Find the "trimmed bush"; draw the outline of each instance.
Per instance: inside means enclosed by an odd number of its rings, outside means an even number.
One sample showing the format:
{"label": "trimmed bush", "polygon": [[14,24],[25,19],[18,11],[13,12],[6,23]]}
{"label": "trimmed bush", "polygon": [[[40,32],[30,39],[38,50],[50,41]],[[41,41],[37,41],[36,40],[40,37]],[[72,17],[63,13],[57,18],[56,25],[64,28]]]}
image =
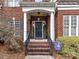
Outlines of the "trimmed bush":
{"label": "trimmed bush", "polygon": [[79,59],[79,37],[58,37],[57,39],[61,42],[62,46],[62,50],[58,53],[64,56],[71,56],[76,58]]}

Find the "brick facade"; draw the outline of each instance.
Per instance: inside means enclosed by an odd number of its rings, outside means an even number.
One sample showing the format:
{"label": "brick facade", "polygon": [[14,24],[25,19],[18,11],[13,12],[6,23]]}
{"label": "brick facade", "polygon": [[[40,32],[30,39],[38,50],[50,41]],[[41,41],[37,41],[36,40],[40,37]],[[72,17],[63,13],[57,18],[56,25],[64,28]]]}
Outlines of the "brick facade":
{"label": "brick facade", "polygon": [[12,20],[12,19],[14,16],[16,20],[23,20],[23,17],[22,8],[18,7],[11,7],[13,8],[9,7],[5,7],[3,10],[4,16],[5,14],[6,19]]}
{"label": "brick facade", "polygon": [[57,37],[62,36],[63,36],[63,15],[79,15],[79,10],[61,10],[57,11],[56,21],[57,23],[56,27],[57,26],[56,30],[57,28]]}
{"label": "brick facade", "polygon": [[[55,36],[56,38],[60,36],[63,36],[63,15],[79,15],[79,10],[56,10],[56,12],[55,12],[55,19],[54,20],[55,20]],[[5,20],[12,20],[13,17],[15,17],[16,20],[20,20],[21,21],[22,20],[23,21],[23,12],[22,12],[22,7],[4,7],[2,9],[0,9],[0,14],[2,13],[3,17]],[[47,19],[47,31],[50,32],[50,16],[48,15],[46,19]],[[32,27],[32,20],[31,19],[30,20],[29,19],[27,23],[29,24],[27,25],[28,26],[28,30],[30,30],[31,31],[32,28],[31,27]],[[35,0],[22,0],[26,2],[27,1],[27,2],[30,2]],[[0,0],[0,5],[3,1]],[[1,18],[1,15],[0,15]],[[42,17],[43,18],[43,17]],[[33,19],[33,18],[32,19]]]}

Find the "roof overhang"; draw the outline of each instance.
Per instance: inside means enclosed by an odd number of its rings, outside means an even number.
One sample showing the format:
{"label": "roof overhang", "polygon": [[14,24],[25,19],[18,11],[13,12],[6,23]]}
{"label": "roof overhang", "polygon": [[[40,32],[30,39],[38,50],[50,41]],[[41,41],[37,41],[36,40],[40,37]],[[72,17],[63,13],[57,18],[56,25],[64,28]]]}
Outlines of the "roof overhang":
{"label": "roof overhang", "polygon": [[79,10],[79,5],[57,5],[58,10]]}
{"label": "roof overhang", "polygon": [[55,7],[55,2],[20,2],[20,6],[25,7]]}
{"label": "roof overhang", "polygon": [[22,11],[25,12],[31,11],[34,10],[41,10],[39,11],[44,10],[50,12],[55,12],[56,7],[56,3],[54,2],[21,2],[20,5],[22,7]]}

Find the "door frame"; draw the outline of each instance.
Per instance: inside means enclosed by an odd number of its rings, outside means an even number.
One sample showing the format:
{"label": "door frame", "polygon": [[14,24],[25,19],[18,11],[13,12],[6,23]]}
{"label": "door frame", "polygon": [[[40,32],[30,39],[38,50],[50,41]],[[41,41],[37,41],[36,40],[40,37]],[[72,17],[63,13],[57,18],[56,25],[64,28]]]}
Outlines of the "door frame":
{"label": "door frame", "polygon": [[[35,35],[33,37],[35,38],[39,38],[37,37],[36,37],[35,32],[36,31],[35,28],[35,23],[38,22],[42,22],[42,37],[39,37],[40,38],[44,38],[44,28],[43,28],[46,23],[46,21],[32,21],[32,28],[34,31],[34,34],[32,30],[32,33]],[[33,28],[34,26],[34,29]]]}

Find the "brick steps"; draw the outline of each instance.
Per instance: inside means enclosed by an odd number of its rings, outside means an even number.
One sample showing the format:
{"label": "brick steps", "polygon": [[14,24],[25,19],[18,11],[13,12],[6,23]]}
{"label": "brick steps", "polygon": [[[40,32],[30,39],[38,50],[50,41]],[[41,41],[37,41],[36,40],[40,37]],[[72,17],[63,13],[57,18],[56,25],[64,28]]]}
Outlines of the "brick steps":
{"label": "brick steps", "polygon": [[28,44],[48,44],[48,42],[31,42]]}
{"label": "brick steps", "polygon": [[39,48],[37,47],[42,48],[49,48],[49,45],[38,45],[40,46],[36,45],[29,45],[28,49],[29,48]]}
{"label": "brick steps", "polygon": [[28,52],[51,52],[47,50],[40,50],[42,51],[38,50],[28,50]]}
{"label": "brick steps", "polygon": [[48,47],[44,48],[26,48],[29,50],[50,50],[50,48],[46,48]]}
{"label": "brick steps", "polygon": [[29,46],[33,46],[38,47],[36,46],[43,47],[48,47],[50,45],[46,44],[37,44],[39,43],[35,44],[36,43],[32,44],[28,44]]}
{"label": "brick steps", "polygon": [[31,51],[34,52],[50,52],[50,49],[46,49],[48,48],[44,49],[40,48],[41,49],[38,48],[33,48],[35,49],[31,48],[30,48],[26,51],[31,52]]}
{"label": "brick steps", "polygon": [[30,55],[51,55],[50,49],[47,39],[43,40],[44,39],[36,40],[38,39],[34,40],[36,39],[30,39],[30,41],[27,48],[27,54]]}
{"label": "brick steps", "polygon": [[50,53],[48,52],[32,52],[34,51],[30,52],[29,51],[28,55],[50,55]]}

